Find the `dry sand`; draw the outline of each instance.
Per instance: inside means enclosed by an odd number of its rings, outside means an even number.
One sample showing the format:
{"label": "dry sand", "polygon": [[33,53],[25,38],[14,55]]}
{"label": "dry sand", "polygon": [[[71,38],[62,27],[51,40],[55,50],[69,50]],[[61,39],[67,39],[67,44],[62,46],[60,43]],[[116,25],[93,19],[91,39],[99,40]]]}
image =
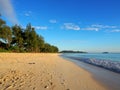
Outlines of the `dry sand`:
{"label": "dry sand", "polygon": [[62,58],[57,55],[59,54],[47,54],[29,53],[0,53],[0,90],[106,90],[105,88],[98,83],[93,79],[92,80],[91,74],[79,67],[71,62],[67,61]]}

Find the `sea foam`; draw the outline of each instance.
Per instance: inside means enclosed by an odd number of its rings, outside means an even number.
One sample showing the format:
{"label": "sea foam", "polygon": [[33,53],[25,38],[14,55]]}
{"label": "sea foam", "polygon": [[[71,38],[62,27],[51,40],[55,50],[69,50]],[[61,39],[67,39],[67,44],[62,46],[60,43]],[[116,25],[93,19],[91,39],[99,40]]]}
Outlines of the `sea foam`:
{"label": "sea foam", "polygon": [[[102,60],[102,59],[86,58],[82,58],[78,57],[67,56],[67,58],[69,58],[80,61],[90,64],[100,67],[110,70],[115,72],[120,73],[120,62],[118,61]],[[66,56],[65,55],[65,57],[66,57]]]}

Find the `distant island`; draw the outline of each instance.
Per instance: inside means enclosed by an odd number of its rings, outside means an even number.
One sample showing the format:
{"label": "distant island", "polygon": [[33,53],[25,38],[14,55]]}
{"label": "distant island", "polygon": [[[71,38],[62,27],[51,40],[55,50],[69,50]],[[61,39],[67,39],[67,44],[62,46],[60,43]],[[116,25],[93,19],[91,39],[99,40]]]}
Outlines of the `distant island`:
{"label": "distant island", "polygon": [[83,51],[78,51],[68,50],[64,50],[59,53],[88,53]]}
{"label": "distant island", "polygon": [[104,54],[108,54],[110,52],[101,52]]}

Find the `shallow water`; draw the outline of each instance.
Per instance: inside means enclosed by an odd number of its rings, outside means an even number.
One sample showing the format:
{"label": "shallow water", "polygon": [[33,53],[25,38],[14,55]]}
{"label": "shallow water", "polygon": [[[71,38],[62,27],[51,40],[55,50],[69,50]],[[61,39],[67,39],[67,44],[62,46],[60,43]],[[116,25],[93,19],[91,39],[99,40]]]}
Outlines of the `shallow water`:
{"label": "shallow water", "polygon": [[[62,54],[61,56],[67,60],[71,61],[72,62],[86,70],[91,73],[91,77],[99,82],[99,83],[107,88],[107,90],[120,90],[120,74],[118,71],[117,74],[114,70],[114,72],[109,69],[105,69],[104,67],[100,68],[102,67],[96,65],[97,62],[98,64],[103,61],[104,61],[103,63],[100,63],[104,65],[104,63],[105,61],[108,65],[109,66],[113,66],[108,64],[110,63],[107,63],[110,62],[111,62],[111,64],[113,64],[115,62],[118,64],[119,64],[118,67],[119,65],[120,67],[120,64],[119,63],[120,63],[119,59],[120,60],[119,58],[120,56],[119,57],[120,54],[108,54],[110,55],[106,54],[105,55],[103,54]],[[95,62],[91,62],[94,64],[89,63],[89,64],[87,63],[91,61],[91,60],[95,60]],[[105,63],[106,67],[107,65]],[[113,59],[116,58],[118,59]],[[88,62],[84,62],[87,61],[88,61]],[[116,67],[117,65],[115,65]]]}
{"label": "shallow water", "polygon": [[70,54],[64,53],[66,54],[62,54],[62,56],[70,58],[74,60],[76,60],[91,64],[102,68],[110,70],[115,72],[120,73],[120,54],[111,54],[113,53],[109,54],[84,54],[76,53],[78,54],[74,53],[68,53]]}
{"label": "shallow water", "polygon": [[93,58],[99,60],[100,59],[105,60],[118,61],[120,62],[120,53],[115,53],[117,54],[113,53],[104,54],[100,53],[88,53],[84,54],[80,53],[75,54],[77,53],[72,53],[68,54],[63,54],[67,56],[72,56],[82,58],[91,58],[92,59]]}

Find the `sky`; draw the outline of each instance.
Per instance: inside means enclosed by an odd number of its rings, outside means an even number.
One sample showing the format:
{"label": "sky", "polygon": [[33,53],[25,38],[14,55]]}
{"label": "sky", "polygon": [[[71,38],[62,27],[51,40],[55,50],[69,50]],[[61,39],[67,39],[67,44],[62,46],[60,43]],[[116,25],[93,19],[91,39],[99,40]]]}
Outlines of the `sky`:
{"label": "sky", "polygon": [[29,23],[31,23],[33,27],[34,27],[37,33],[38,34],[43,36],[46,42],[56,46],[58,47],[60,51],[65,50],[77,50],[91,52],[105,52],[103,51],[112,52],[120,52],[120,0],[0,0],[0,13],[2,14],[2,18],[6,21],[8,25],[13,26],[11,25],[17,24],[23,27],[24,27]]}

